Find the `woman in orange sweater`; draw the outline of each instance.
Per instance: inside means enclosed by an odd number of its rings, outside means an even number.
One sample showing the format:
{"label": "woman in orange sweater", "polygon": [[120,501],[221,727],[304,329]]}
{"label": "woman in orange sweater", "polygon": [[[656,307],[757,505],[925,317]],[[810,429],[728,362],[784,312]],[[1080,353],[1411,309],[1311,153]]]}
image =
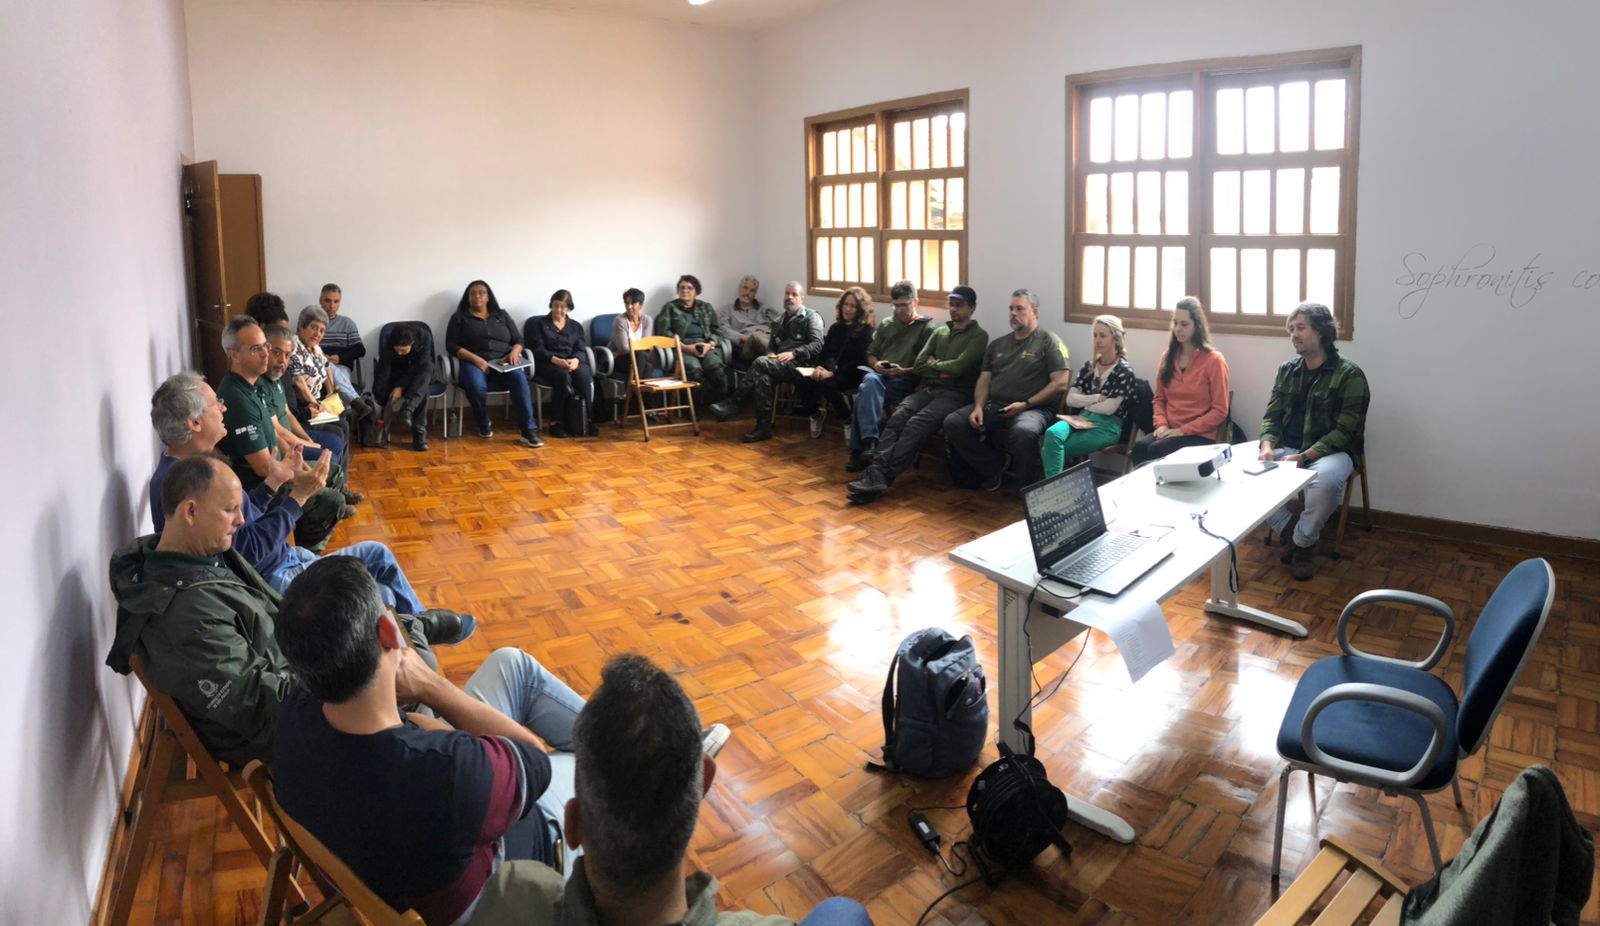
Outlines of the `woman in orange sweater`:
{"label": "woman in orange sweater", "polygon": [[1200,300],[1185,296],[1175,306],[1169,344],[1160,361],[1160,370],[1154,390],[1153,417],[1155,432],[1141,437],[1135,444],[1132,458],[1135,466],[1164,456],[1184,447],[1214,443],[1216,432],[1229,415],[1229,373],[1226,359],[1210,344],[1207,324]]}

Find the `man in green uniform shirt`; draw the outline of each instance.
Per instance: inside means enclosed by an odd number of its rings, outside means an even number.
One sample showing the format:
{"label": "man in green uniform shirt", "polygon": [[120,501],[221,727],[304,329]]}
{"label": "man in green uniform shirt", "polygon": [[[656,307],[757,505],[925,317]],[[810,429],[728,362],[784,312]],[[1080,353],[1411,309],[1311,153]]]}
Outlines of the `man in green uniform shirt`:
{"label": "man in green uniform shirt", "polygon": [[988,344],[971,403],[950,413],[944,420],[944,431],[952,454],[973,473],[979,486],[991,491],[999,487],[1009,459],[1016,462],[1018,478],[1025,483],[1032,479],[1040,460],[1039,445],[1042,434],[1054,421],[1061,394],[1069,388],[1071,376],[1066,347],[1058,336],[1038,327],[1038,297],[1025,288],[1013,292],[1007,312],[1011,332]]}

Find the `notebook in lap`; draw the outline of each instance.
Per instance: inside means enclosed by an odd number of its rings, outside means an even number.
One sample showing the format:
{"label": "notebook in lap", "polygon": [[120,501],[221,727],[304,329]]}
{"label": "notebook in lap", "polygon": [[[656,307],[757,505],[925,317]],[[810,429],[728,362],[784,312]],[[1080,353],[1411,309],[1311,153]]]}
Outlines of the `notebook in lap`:
{"label": "notebook in lap", "polygon": [[1066,583],[1114,597],[1171,554],[1170,547],[1150,539],[1108,532],[1088,461],[1022,490],[1027,523],[1039,573]]}

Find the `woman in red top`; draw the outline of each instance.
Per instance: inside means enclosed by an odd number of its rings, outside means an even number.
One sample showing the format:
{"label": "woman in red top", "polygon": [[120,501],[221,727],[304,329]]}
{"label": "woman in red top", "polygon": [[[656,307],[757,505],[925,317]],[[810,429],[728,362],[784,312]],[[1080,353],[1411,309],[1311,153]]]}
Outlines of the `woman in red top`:
{"label": "woman in red top", "polygon": [[1215,443],[1218,429],[1229,417],[1229,372],[1225,357],[1212,346],[1201,302],[1193,297],[1183,297],[1175,306],[1169,344],[1160,361],[1160,369],[1154,389],[1153,420],[1155,431],[1142,437],[1136,442],[1133,453],[1134,466],[1157,459],[1183,447]]}

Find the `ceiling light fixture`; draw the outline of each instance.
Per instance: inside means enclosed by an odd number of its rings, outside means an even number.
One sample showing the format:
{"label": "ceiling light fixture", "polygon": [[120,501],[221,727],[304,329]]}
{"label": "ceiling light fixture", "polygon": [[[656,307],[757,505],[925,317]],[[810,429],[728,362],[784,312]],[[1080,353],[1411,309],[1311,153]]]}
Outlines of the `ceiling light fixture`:
{"label": "ceiling light fixture", "polygon": [[689,4],[695,6],[701,6],[711,1],[709,0],[688,0]]}

